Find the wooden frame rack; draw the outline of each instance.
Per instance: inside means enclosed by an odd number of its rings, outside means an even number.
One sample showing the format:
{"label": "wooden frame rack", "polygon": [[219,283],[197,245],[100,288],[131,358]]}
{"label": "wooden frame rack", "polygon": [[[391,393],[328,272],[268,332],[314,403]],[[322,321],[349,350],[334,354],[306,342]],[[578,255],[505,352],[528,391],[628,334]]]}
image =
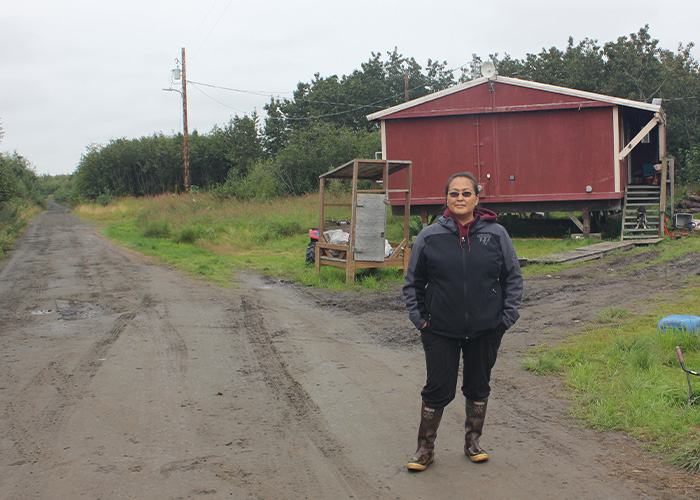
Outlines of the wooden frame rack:
{"label": "wooden frame rack", "polygon": [[[354,282],[356,269],[391,267],[401,267],[405,273],[410,255],[409,233],[412,162],[402,161],[355,159],[320,176],[319,238],[315,252],[315,268],[318,275],[322,265],[345,268],[347,282]],[[362,226],[358,225],[358,208],[363,208],[363,202],[358,203],[358,197],[361,201],[365,195],[373,195],[382,197],[381,207],[385,216],[390,193],[393,199],[403,196],[405,204],[403,230],[403,241],[396,243],[390,242],[394,252],[388,257],[368,257],[358,245],[368,238],[375,242],[381,239],[382,249],[384,248],[384,235],[385,227],[380,227],[383,218],[377,224],[377,233],[367,236]],[[351,208],[352,213],[349,226],[349,240],[346,245],[332,244],[327,241],[324,235],[325,225],[325,209],[330,206],[343,206]],[[352,181],[352,196],[350,204],[327,203],[326,198],[326,182],[331,179],[343,179]],[[399,172],[405,173],[405,182],[399,183],[406,187],[391,190],[388,182],[391,175]],[[359,180],[371,180],[371,189],[358,189]],[[398,178],[394,176],[392,181]]]}

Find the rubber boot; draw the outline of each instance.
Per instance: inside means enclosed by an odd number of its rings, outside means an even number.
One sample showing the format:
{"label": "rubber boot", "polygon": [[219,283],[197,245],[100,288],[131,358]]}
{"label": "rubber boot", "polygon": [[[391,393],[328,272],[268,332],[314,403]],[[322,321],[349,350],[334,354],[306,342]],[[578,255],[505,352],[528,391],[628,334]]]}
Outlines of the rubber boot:
{"label": "rubber boot", "polygon": [[474,401],[467,398],[466,404],[465,439],[465,455],[473,462],[484,462],[488,460],[488,453],[479,446],[479,439],[482,434],[483,426],[486,413],[487,403],[487,399],[480,401]]}
{"label": "rubber boot", "polygon": [[421,407],[421,420],[418,435],[418,447],[414,456],[407,464],[408,469],[414,471],[423,471],[434,459],[434,443],[437,435],[437,431],[445,408],[431,408],[423,404]]}

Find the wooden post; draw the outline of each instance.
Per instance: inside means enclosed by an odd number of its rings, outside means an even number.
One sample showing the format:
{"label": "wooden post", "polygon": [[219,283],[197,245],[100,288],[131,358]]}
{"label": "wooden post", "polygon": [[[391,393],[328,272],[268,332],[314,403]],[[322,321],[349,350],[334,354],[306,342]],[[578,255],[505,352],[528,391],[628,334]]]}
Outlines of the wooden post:
{"label": "wooden post", "polygon": [[186,81],[185,47],[182,47],[182,87],[183,109],[183,145],[184,167],[184,176],[185,192],[189,194],[190,186],[189,155],[188,146],[188,129],[187,106]]}
{"label": "wooden post", "polygon": [[355,254],[354,250],[355,244],[356,222],[357,214],[357,194],[358,172],[358,163],[355,159],[353,163],[352,198],[352,205],[350,233],[346,258],[346,282],[354,282],[355,276]]}
{"label": "wooden post", "polygon": [[405,101],[407,102],[409,99],[409,72],[406,68],[406,70],[404,70],[404,75],[405,95]]}
{"label": "wooden post", "polygon": [[[662,164],[660,186],[659,217],[659,238],[665,238],[665,233],[664,229],[665,225],[666,199],[666,191],[667,173],[668,161],[666,147],[666,131],[665,120],[660,120],[658,125],[659,135],[659,154]],[[672,199],[670,203],[674,203]]]}
{"label": "wooden post", "polygon": [[325,206],[325,178],[320,178],[319,199],[319,222],[318,226],[319,234],[318,240],[315,249],[315,266],[316,274],[320,276],[320,266],[321,268],[320,260],[321,252],[318,244],[325,241],[325,237],[323,236],[325,216],[324,212]]}
{"label": "wooden post", "polygon": [[406,274],[411,251],[410,232],[410,218],[411,196],[412,170],[412,163],[408,165],[406,191],[405,195],[404,218],[404,239],[406,242],[406,246],[403,253],[404,258],[403,261],[403,273]]}

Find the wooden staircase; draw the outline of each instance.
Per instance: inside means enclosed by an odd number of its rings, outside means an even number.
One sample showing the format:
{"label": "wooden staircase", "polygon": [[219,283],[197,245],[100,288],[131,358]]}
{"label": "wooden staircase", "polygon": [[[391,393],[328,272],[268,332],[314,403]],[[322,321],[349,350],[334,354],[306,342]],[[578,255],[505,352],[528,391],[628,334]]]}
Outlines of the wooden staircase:
{"label": "wooden staircase", "polygon": [[[621,240],[636,240],[655,239],[659,237],[663,214],[660,213],[660,202],[661,190],[659,185],[629,185],[625,187]],[[638,210],[641,206],[645,207],[646,213],[646,227],[642,224],[638,224]]]}

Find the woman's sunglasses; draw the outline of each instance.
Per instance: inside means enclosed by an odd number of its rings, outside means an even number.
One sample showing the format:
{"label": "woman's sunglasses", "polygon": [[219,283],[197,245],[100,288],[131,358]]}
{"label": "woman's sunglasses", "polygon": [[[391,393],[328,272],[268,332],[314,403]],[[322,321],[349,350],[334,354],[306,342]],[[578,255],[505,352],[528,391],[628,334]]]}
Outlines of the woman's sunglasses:
{"label": "woman's sunglasses", "polygon": [[449,192],[448,195],[451,198],[459,198],[460,195],[465,198],[469,198],[475,194],[469,191],[460,192],[452,191],[454,192]]}

